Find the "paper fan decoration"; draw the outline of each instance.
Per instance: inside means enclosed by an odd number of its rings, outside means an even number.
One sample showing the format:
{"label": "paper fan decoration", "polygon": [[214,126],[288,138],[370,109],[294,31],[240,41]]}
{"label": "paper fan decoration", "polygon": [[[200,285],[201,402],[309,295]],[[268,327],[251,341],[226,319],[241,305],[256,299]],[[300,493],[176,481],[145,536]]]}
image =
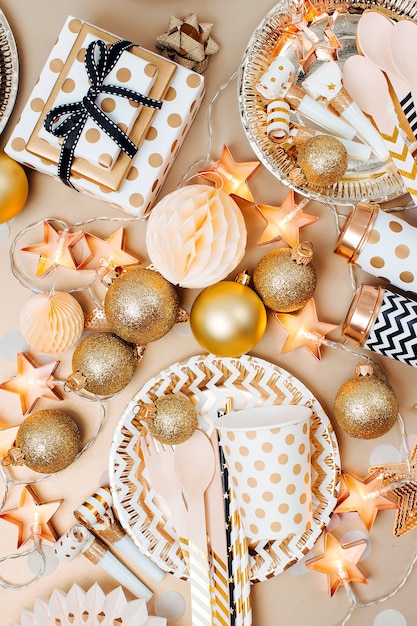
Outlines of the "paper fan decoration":
{"label": "paper fan decoration", "polygon": [[238,206],[228,194],[210,185],[188,185],[167,195],[153,208],[148,221],[146,239],[147,250],[151,261],[155,268],[172,284],[187,288],[204,288],[226,278],[236,267],[245,253],[247,234],[245,222]]}
{"label": "paper fan decoration", "polygon": [[56,292],[52,295],[46,292],[37,294],[28,301],[21,311],[20,324],[22,335],[32,349],[47,354],[55,354],[63,352],[74,346],[80,338],[84,328],[84,314],[82,308],[78,302],[71,294],[64,292]]}
{"label": "paper fan decoration", "polygon": [[48,602],[38,599],[35,602],[33,613],[23,608],[21,615],[21,624],[13,624],[9,626],[63,626],[76,626],[80,625],[87,626],[113,626],[117,624],[121,626],[166,626],[166,619],[158,617],[148,617],[146,602],[143,598],[128,601],[121,587],[116,588],[106,595],[96,582],[86,593],[76,583],[72,586],[67,594],[60,590],[53,591]]}

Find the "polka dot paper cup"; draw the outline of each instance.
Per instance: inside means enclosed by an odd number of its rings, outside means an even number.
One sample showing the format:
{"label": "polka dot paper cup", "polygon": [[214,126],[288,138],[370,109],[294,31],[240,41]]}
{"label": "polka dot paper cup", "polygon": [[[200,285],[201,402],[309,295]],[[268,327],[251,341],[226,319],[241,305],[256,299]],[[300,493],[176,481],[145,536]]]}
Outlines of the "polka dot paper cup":
{"label": "polka dot paper cup", "polygon": [[301,535],[310,528],[312,521],[312,506],[310,452],[310,420],[312,413],[309,407],[294,405],[276,405],[278,406],[260,407],[232,412],[221,417],[216,421],[216,425],[228,468],[231,485],[234,491],[245,533],[250,541],[266,540],[282,540],[290,536]]}

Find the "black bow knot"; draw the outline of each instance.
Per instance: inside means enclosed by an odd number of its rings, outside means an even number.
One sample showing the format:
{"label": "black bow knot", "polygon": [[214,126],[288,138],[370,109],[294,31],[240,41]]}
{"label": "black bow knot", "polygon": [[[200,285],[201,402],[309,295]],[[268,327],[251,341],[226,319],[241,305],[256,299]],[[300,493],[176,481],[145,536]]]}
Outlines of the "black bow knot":
{"label": "black bow knot", "polygon": [[95,40],[89,44],[86,51],[84,64],[91,85],[81,101],[56,106],[45,115],[44,126],[47,131],[56,136],[64,139],[61,149],[58,167],[58,175],[67,185],[72,186],[70,182],[70,172],[76,146],[85,124],[89,116],[131,159],[136,153],[138,148],[125,132],[120,129],[101,109],[96,103],[97,96],[101,93],[105,93],[122,97],[151,108],[160,109],[163,101],[153,99],[123,86],[103,84],[105,78],[114,67],[123,51],[131,47],[134,43],[124,40],[120,40],[108,47],[103,40]]}

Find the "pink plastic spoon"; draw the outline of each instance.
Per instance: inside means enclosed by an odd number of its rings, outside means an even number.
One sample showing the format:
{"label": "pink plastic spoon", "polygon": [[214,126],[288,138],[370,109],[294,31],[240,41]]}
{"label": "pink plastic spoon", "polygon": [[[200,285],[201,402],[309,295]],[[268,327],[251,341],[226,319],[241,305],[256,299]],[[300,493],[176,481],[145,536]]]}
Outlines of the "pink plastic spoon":
{"label": "pink plastic spoon", "polygon": [[363,13],[357,24],[357,42],[361,53],[371,61],[387,75],[405,118],[404,130],[411,141],[415,141],[417,134],[417,115],[415,103],[412,97],[410,83],[397,69],[393,57],[390,44],[394,28],[394,22],[378,11],[369,10]]}
{"label": "pink plastic spoon", "polygon": [[403,77],[409,83],[414,102],[417,102],[417,75],[416,70],[417,48],[417,23],[410,20],[402,20],[394,24],[390,40],[391,44],[391,52],[394,64],[397,70]]}
{"label": "pink plastic spoon", "polygon": [[345,61],[343,69],[343,82],[347,91],[363,112],[369,115],[373,120],[385,142],[389,152],[403,180],[404,184],[415,202],[417,198],[417,166],[397,126],[394,108],[390,97],[388,85],[383,72],[364,56],[358,55],[353,55]]}

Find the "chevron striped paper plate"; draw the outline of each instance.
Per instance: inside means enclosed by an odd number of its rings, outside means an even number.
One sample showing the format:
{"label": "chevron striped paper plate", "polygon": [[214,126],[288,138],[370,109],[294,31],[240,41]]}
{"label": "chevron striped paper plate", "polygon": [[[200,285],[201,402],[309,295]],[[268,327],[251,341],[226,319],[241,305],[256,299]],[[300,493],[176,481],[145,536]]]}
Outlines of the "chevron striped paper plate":
{"label": "chevron striped paper plate", "polygon": [[9,24],[3,12],[0,9],[0,133],[3,131],[12,112],[14,106],[18,88],[19,71],[18,62],[18,55],[14,36]]}
{"label": "chevron striped paper plate", "polygon": [[134,424],[135,408],[138,401],[151,402],[168,393],[182,394],[192,399],[198,413],[201,428],[206,431],[224,408],[228,398],[232,398],[234,410],[274,404],[302,404],[310,406],[313,412],[310,428],[312,468],[313,520],[312,528],[300,536],[289,537],[281,542],[265,539],[249,546],[252,582],[263,581],[282,572],[303,557],[312,547],[329,520],[338,497],[340,478],[340,459],[337,441],[329,419],[315,397],[299,380],[278,366],[261,359],[246,355],[239,358],[221,358],[210,355],[200,355],[170,366],[148,381],[128,404],[115,431],[110,452],[110,483],[116,513],[124,529],[137,545],[165,570],[181,578],[187,578],[187,570],[176,534],[170,521],[169,512],[150,484],[140,446],[140,433]]}

